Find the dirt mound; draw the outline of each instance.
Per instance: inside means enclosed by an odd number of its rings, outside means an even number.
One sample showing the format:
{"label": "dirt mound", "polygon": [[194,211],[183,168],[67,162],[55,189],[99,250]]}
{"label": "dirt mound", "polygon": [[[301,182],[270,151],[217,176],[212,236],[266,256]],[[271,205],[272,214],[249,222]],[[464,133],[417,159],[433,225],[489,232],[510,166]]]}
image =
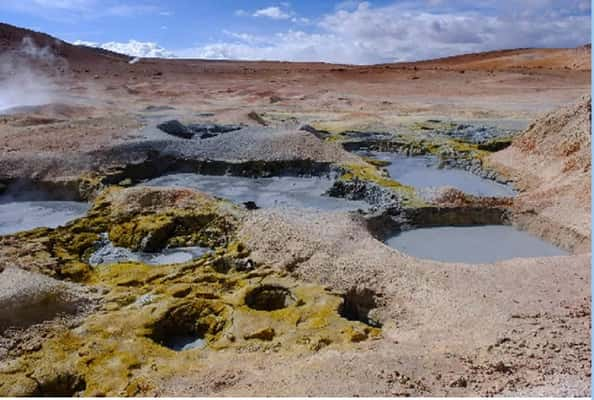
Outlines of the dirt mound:
{"label": "dirt mound", "polygon": [[586,172],[590,171],[591,165],[590,151],[591,147],[591,96],[585,96],[577,104],[566,107],[551,113],[532,124],[512,146],[522,152],[537,156],[558,159],[563,162],[562,172],[581,171]]}
{"label": "dirt mound", "polygon": [[[510,147],[493,155],[490,160],[495,166],[514,178],[523,192],[515,201],[519,224],[532,231],[574,251],[590,251],[591,226],[590,222],[591,204],[591,98],[588,94],[575,104],[564,107],[548,114],[534,123],[516,139]],[[568,243],[577,243],[569,247]]]}

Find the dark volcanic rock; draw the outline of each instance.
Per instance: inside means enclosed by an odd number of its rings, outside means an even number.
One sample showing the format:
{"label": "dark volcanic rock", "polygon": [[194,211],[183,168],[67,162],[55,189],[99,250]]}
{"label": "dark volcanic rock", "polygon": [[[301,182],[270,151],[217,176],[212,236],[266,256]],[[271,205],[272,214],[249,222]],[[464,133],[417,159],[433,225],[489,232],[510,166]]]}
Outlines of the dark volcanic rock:
{"label": "dark volcanic rock", "polygon": [[[484,145],[490,148],[484,150],[495,151],[505,148],[511,141],[512,131],[492,126],[480,126],[464,124],[456,124],[451,127],[446,129],[439,129],[435,130],[435,133],[448,136],[456,139],[475,144]],[[492,146],[493,150],[489,150]]]}
{"label": "dark volcanic rock", "polygon": [[187,127],[192,133],[196,135],[200,135],[200,139],[204,139],[216,136],[219,134],[224,133],[230,132],[242,129],[243,125],[230,124],[226,125],[212,124],[191,124]]}
{"label": "dark volcanic rock", "polygon": [[197,135],[202,139],[214,137],[220,134],[234,131],[242,129],[242,125],[231,124],[223,125],[207,123],[194,124],[190,124],[186,126],[177,120],[170,120],[157,125],[159,129],[171,135],[187,139],[190,139]]}
{"label": "dark volcanic rock", "polygon": [[402,200],[397,194],[372,182],[363,181],[358,179],[354,179],[349,181],[336,180],[332,187],[325,193],[332,197],[344,198],[350,200],[363,200],[375,207],[386,209],[396,209],[400,208]]}
{"label": "dark volcanic rock", "polygon": [[247,202],[243,202],[244,207],[248,210],[256,210],[260,208],[261,207],[258,207],[254,201],[245,201]]}
{"label": "dark volcanic rock", "polygon": [[306,124],[300,127],[300,131],[305,131],[310,133],[312,134],[319,139],[323,140],[330,136],[330,132],[323,130],[319,130],[308,124]]}
{"label": "dark volcanic rock", "polygon": [[144,111],[153,112],[166,111],[170,110],[174,110],[175,108],[171,106],[164,106],[152,105],[148,105],[144,110]]}
{"label": "dark volcanic rock", "polygon": [[164,122],[157,125],[157,128],[168,134],[178,137],[186,139],[191,139],[195,134],[187,127],[177,120],[169,120]]}
{"label": "dark volcanic rock", "polygon": [[342,136],[350,138],[361,139],[382,139],[391,137],[390,133],[382,132],[378,132],[356,131],[346,131],[340,134],[342,135]]}

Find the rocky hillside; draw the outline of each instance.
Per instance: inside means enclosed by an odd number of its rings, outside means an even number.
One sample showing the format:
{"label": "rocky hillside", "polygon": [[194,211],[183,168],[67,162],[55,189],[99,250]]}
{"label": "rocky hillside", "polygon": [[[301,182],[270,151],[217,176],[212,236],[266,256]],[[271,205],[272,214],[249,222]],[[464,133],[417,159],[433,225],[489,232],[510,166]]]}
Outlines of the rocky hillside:
{"label": "rocky hillside", "polygon": [[0,23],[0,53],[14,51],[18,51],[23,48],[23,44],[30,40],[33,45],[40,49],[44,49],[49,54],[67,59],[69,62],[82,61],[93,59],[100,59],[118,61],[129,60],[130,57],[105,50],[93,48],[85,46],[76,46],[68,43],[46,34],[2,23]]}

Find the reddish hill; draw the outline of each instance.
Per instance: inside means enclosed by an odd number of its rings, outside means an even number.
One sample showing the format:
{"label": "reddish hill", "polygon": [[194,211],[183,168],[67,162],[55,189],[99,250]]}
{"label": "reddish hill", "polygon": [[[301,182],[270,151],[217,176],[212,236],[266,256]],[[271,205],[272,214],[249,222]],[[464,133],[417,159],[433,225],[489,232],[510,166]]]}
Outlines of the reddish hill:
{"label": "reddish hill", "polygon": [[8,52],[21,50],[23,46],[23,39],[30,38],[36,47],[49,49],[55,56],[61,57],[71,62],[96,60],[113,61],[128,61],[130,57],[109,51],[85,46],[76,46],[63,41],[46,34],[37,32],[27,29],[16,27],[8,24],[0,23],[0,52]]}

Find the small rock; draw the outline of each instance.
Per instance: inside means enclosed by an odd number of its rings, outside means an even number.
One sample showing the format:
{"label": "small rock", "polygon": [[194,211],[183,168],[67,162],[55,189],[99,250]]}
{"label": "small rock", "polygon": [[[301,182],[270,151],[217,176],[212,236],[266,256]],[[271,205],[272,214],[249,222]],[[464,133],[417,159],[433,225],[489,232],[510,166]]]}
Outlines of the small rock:
{"label": "small rock", "polygon": [[119,186],[126,187],[132,186],[133,182],[131,178],[126,178],[118,183]]}
{"label": "small rock", "polygon": [[451,382],[449,386],[452,387],[458,387],[463,388],[467,387],[468,383],[466,378],[464,377],[460,377],[455,380]]}
{"label": "small rock", "polygon": [[236,262],[236,269],[240,271],[251,270],[255,267],[255,263],[252,259],[246,258],[245,259],[241,259]]}
{"label": "small rock", "polygon": [[499,361],[493,366],[493,370],[497,372],[505,373],[512,372],[512,368],[506,365],[505,365],[503,361]]}
{"label": "small rock", "polygon": [[244,207],[248,210],[254,210],[259,209],[259,208],[254,201],[245,201],[247,202],[243,202]]}
{"label": "small rock", "polygon": [[153,112],[163,111],[172,110],[176,108],[170,106],[166,106],[148,105],[144,110],[144,111]]}
{"label": "small rock", "polygon": [[248,115],[249,118],[264,126],[267,126],[268,124],[257,112],[253,111],[251,111]]}
{"label": "small rock", "polygon": [[265,328],[255,332],[251,334],[248,334],[244,335],[244,339],[248,340],[251,339],[258,339],[266,341],[270,341],[274,338],[275,334],[275,330],[274,329],[269,327],[270,328]]}
{"label": "small rock", "polygon": [[319,139],[323,140],[330,136],[330,135],[329,131],[319,130],[308,124],[306,124],[298,128],[302,131],[306,131],[312,134]]}
{"label": "small rock", "polygon": [[191,139],[195,134],[187,128],[187,127],[177,120],[170,120],[164,122],[157,125],[157,128],[166,133],[174,136],[186,139]]}
{"label": "small rock", "polygon": [[230,124],[225,125],[213,124],[191,124],[187,127],[194,135],[200,135],[200,139],[205,139],[217,136],[218,134],[230,132],[242,129],[243,127],[242,125]]}

